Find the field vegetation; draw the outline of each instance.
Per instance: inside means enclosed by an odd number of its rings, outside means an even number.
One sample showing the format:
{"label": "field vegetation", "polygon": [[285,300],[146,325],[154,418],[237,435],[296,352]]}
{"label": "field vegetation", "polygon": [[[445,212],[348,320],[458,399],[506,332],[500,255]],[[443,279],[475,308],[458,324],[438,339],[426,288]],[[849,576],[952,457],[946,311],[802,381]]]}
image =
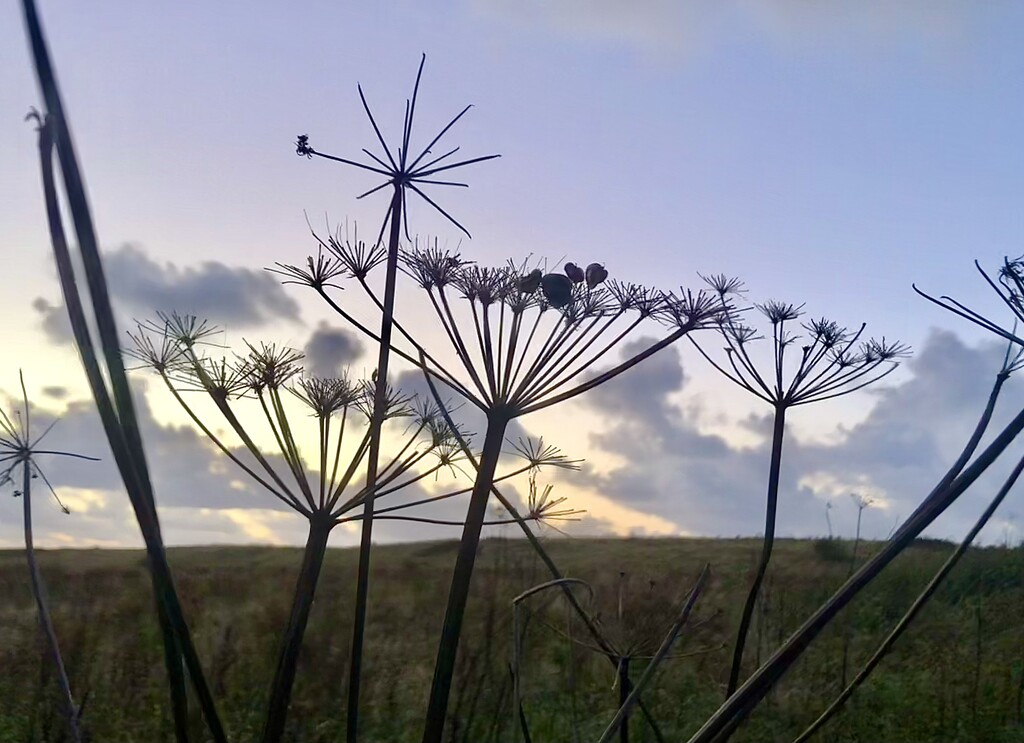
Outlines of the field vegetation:
{"label": "field vegetation", "polygon": [[[1024,734],[1024,549],[991,546],[969,550],[906,634],[840,714],[811,739],[820,741],[1016,741]],[[610,640],[640,656],[651,654],[678,612],[679,603],[705,561],[712,562],[712,575],[692,618],[645,699],[666,741],[686,740],[720,704],[728,675],[731,639],[759,553],[759,540],[661,539],[553,539],[546,546],[567,575],[584,579],[595,588],[594,602],[580,598],[598,617]],[[81,720],[97,742],[172,741],[160,637],[143,551],[55,550],[38,553],[72,686],[85,707]],[[280,627],[288,617],[289,595],[273,588],[288,582],[301,562],[301,549],[256,547],[170,548],[169,560],[230,739],[251,741],[259,735]],[[363,684],[365,740],[405,742],[417,728],[430,684],[432,640],[442,620],[441,594],[457,547],[456,541],[380,546],[373,573]],[[519,592],[547,579],[544,566],[524,539],[494,538],[483,540],[452,696],[448,741],[521,741],[513,712],[511,677],[513,600]],[[953,543],[920,539],[828,629],[734,736],[737,741],[793,740],[839,691],[844,639],[849,625],[851,669],[859,668],[954,547]],[[521,612],[523,709],[535,741],[595,740],[619,704],[615,670],[598,655],[556,591],[527,599]],[[358,551],[330,548],[306,637],[285,739],[304,742],[335,741],[344,736],[344,700]],[[20,551],[0,552],[0,741],[14,743],[62,740],[63,719]],[[848,576],[853,540],[779,541],[752,624],[747,665],[757,665]],[[637,715],[630,722],[631,741],[657,740]],[[193,706],[193,740],[209,740]],[[880,546],[870,542],[857,548],[862,559]]]}

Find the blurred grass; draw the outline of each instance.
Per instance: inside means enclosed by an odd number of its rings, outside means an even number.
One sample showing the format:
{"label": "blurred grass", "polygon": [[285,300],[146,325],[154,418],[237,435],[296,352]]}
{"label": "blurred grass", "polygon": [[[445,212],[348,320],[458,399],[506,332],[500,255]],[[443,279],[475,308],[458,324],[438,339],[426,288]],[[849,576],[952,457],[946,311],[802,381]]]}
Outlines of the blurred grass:
{"label": "blurred grass", "polygon": [[[820,741],[1024,741],[1024,548],[971,549],[915,625],[845,710],[820,733]],[[548,546],[566,574],[589,581],[597,591],[595,607],[610,637],[620,645],[653,650],[704,561],[711,561],[714,575],[676,654],[701,653],[669,660],[646,698],[668,741],[684,740],[720,702],[727,671],[727,650],[759,546],[758,540],[660,539],[553,539]],[[84,725],[95,741],[153,743],[172,740],[159,635],[142,551],[56,550],[39,553],[76,698],[85,700]],[[259,547],[194,547],[168,550],[184,606],[232,741],[257,739],[277,646],[300,557],[299,549]],[[369,742],[417,740],[456,542],[448,541],[378,547],[374,561],[364,691],[363,738]],[[549,578],[525,542],[495,538],[484,541],[453,692],[451,740],[479,742],[516,740],[510,709],[511,599],[523,589]],[[583,741],[595,739],[615,710],[614,669],[588,649],[567,640],[565,604],[552,593],[532,599],[525,646],[524,703],[535,741],[573,741],[574,713]],[[357,551],[332,548],[311,618],[286,739],[304,742],[337,741],[344,737],[344,698]],[[0,743],[59,741],[63,733],[49,668],[45,663],[22,553],[0,550]],[[780,540],[748,647],[749,665],[766,656],[846,576],[850,543]],[[733,739],[739,741],[791,741],[837,692],[842,636],[839,625],[826,633]],[[853,666],[867,657],[954,546],[929,540],[910,550],[851,607]],[[639,718],[633,718],[632,741],[654,740]],[[623,621],[616,615],[621,584]],[[586,641],[578,622],[571,634]],[[203,740],[199,719],[195,720],[196,740]],[[874,546],[861,544],[862,559]],[[645,661],[631,665],[637,677]]]}

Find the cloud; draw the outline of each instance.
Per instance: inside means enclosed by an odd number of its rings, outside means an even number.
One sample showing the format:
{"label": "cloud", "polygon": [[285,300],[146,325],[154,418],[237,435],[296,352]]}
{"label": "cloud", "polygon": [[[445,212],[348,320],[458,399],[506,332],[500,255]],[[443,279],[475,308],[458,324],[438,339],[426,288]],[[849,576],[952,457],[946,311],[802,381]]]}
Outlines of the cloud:
{"label": "cloud", "polygon": [[[258,327],[280,320],[299,322],[299,306],[272,276],[263,271],[228,266],[216,261],[206,261],[194,266],[179,266],[171,262],[159,263],[151,258],[138,246],[129,244],[103,254],[107,282],[115,307],[129,318],[149,319],[161,311],[195,315],[232,330]],[[63,304],[52,304],[44,298],[36,298],[31,305],[39,316],[45,333],[54,343],[71,343],[72,337]]]}
{"label": "cloud", "polygon": [[57,385],[50,385],[42,388],[43,394],[54,400],[63,400],[67,398],[70,393],[67,387]]}
{"label": "cloud", "polygon": [[363,351],[363,346],[354,334],[344,329],[331,327],[325,322],[321,321],[313,333],[303,349],[305,356],[304,364],[306,373],[316,376],[329,378],[339,376],[345,368],[359,358]]}
{"label": "cloud", "polygon": [[[918,355],[907,364],[909,379],[860,396],[874,404],[866,418],[827,442],[804,442],[790,430],[785,441],[778,526],[782,534],[805,536],[825,533],[825,503],[835,502],[832,519],[839,534],[854,521],[856,509],[846,496],[856,491],[877,501],[865,514],[865,533],[884,538],[898,518],[907,516],[961,451],[982,409],[1003,356],[999,343],[969,347],[949,332],[932,332]],[[584,404],[608,417],[609,425],[589,436],[592,447],[622,463],[601,473],[585,466],[582,486],[629,507],[667,519],[687,533],[726,536],[755,534],[763,531],[764,496],[770,444],[766,429],[754,446],[739,446],[717,434],[702,432],[698,413],[680,408],[672,399],[687,382],[679,352],[669,349],[589,394]],[[1010,465],[1004,462],[963,497],[934,528],[943,536],[961,535],[988,501]],[[1011,380],[1006,387],[994,427],[1024,405],[1024,392]],[[802,416],[828,416],[828,402],[791,411],[791,422]]]}
{"label": "cloud", "polygon": [[48,340],[57,344],[64,344],[73,342],[73,336],[67,314],[62,304],[54,305],[42,297],[38,297],[32,301],[32,308],[39,316],[41,327]]}
{"label": "cloud", "polygon": [[162,264],[156,262],[137,246],[126,245],[103,256],[107,277],[113,295],[126,310],[146,316],[156,311],[173,311],[197,315],[217,324],[237,328],[250,328],[278,320],[298,321],[299,306],[272,276],[263,271],[228,266],[216,261],[206,261],[196,266],[180,267],[170,262]]}

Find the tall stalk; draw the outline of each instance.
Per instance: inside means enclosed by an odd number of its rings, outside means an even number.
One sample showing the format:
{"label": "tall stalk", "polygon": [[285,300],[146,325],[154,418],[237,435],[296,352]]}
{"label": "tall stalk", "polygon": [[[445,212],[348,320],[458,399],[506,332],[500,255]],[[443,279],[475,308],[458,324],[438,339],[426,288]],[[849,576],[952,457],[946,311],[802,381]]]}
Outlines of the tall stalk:
{"label": "tall stalk", "polygon": [[775,536],[782,454],[785,429],[786,404],[778,403],[775,408],[771,454],[766,501],[764,533],[761,554],[754,578],[750,585],[743,609],[736,637],[726,696],[730,696],[737,687],[741,670],[745,644],[761,587],[771,559]]}
{"label": "tall stalk", "polygon": [[[104,428],[143,537],[159,611],[165,612],[160,621],[178,741],[188,740],[179,708],[186,698],[180,664],[183,659],[214,743],[226,743],[226,737],[185,621],[164,550],[157,512],[137,419],[121,356],[119,339],[90,210],[68,123],[34,1],[24,0],[22,4],[29,40],[47,115],[40,118],[40,155],[46,207],[55,259],[74,337]],[[99,341],[99,355],[92,339],[71,260],[56,192],[52,156],[54,145],[58,151],[65,190],[77,238]]]}
{"label": "tall stalk", "polygon": [[423,739],[423,743],[440,743],[445,725],[448,701],[466,606],[488,500],[507,427],[511,419],[508,412],[492,411],[488,416],[485,436],[478,469],[455,564],[438,650],[428,703]]}
{"label": "tall stalk", "polygon": [[79,725],[78,710],[74,702],[69,681],[45,596],[46,591],[42,576],[38,567],[34,546],[31,506],[31,483],[32,475],[30,462],[26,459],[23,463],[22,488],[23,510],[23,521],[26,557],[28,565],[33,595],[35,599],[40,623],[57,677],[61,701],[71,739],[75,743],[81,743],[82,737]]}
{"label": "tall stalk", "polygon": [[690,739],[688,743],[708,743],[719,738],[726,729],[732,729],[745,718],[805,651],[813,641],[853,599],[860,591],[868,585],[987,470],[1024,429],[1024,410],[1021,410],[964,471],[947,485],[934,489],[915,512],[877,553],[864,563],[850,579],[827,601],[818,608],[757,671],[742,684]]}
{"label": "tall stalk", "polygon": [[387,255],[384,299],[373,403],[373,413],[370,423],[366,481],[366,497],[364,502],[358,563],[349,674],[346,737],[347,743],[355,743],[358,736],[358,720],[363,651],[367,610],[373,526],[374,503],[379,463],[381,431],[386,407],[388,370],[390,353],[400,234],[402,220],[403,190],[401,184],[395,183],[389,214],[390,230]]}
{"label": "tall stalk", "polygon": [[[769,334],[760,335],[756,329],[743,323],[737,313],[725,312],[720,315],[720,337],[725,341],[724,360],[717,361],[691,335],[691,341],[706,360],[727,379],[774,408],[774,423],[765,512],[765,529],[760,559],[743,608],[732,659],[726,693],[727,699],[733,695],[739,683],[745,644],[763,581],[770,562],[775,535],[786,414],[789,408],[823,401],[849,394],[875,383],[893,372],[909,349],[902,344],[873,339],[862,340],[865,324],[852,331],[825,317],[801,323],[796,331],[791,328],[803,314],[803,305],[770,300],[754,306],[770,323],[770,345],[763,368],[754,360],[753,346]],[[704,277],[724,305],[729,297],[744,293],[741,281],[721,275]]]}
{"label": "tall stalk", "polygon": [[[363,280],[368,269],[380,263],[380,241],[386,228],[390,227],[387,250],[383,258],[386,265],[386,276],[379,334],[375,336],[379,343],[375,397],[375,416],[371,423],[366,483],[367,491],[362,522],[349,675],[346,737],[347,743],[357,743],[359,703],[366,621],[374,515],[373,502],[378,473],[381,423],[377,410],[386,396],[393,319],[395,288],[399,255],[399,245],[403,224],[408,239],[407,213],[404,207],[408,189],[420,197],[468,236],[468,231],[421,190],[427,185],[465,187],[467,184],[433,178],[433,176],[497,157],[492,155],[444,163],[459,147],[423,162],[442,138],[471,107],[466,107],[457,115],[415,156],[410,149],[419,86],[425,60],[423,54],[418,70],[412,96],[406,103],[401,142],[393,151],[382,134],[360,87],[360,99],[382,150],[381,157],[364,150],[373,161],[373,165],[319,152],[311,146],[307,135],[298,136],[296,152],[301,156],[331,160],[384,176],[388,180],[362,194],[359,199],[389,186],[394,189],[377,244],[365,253],[361,245],[359,265],[345,267],[353,275]],[[332,275],[313,284],[321,291]],[[336,245],[332,239],[329,250]],[[319,268],[326,266],[320,259]]]}
{"label": "tall stalk", "polygon": [[262,739],[266,743],[279,741],[282,737],[303,638],[314,599],[319,576],[327,549],[328,538],[334,523],[325,519],[311,520],[307,541],[303,553],[303,559],[295,589],[291,612],[286,630],[284,634],[272,685]]}

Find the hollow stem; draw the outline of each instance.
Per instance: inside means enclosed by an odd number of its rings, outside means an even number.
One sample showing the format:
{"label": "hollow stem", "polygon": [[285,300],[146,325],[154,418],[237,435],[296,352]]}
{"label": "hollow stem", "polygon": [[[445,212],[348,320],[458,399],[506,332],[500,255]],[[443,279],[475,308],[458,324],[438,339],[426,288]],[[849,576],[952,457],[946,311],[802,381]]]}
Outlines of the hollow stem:
{"label": "hollow stem", "polygon": [[366,484],[357,575],[347,703],[346,740],[350,743],[357,741],[360,688],[367,608],[371,551],[372,547],[374,496],[376,490],[382,426],[386,410],[388,371],[393,323],[393,315],[402,218],[403,186],[396,180],[389,213],[390,229],[386,269],[384,304],[382,315],[373,409],[370,424]]}
{"label": "hollow stem", "polygon": [[314,517],[310,522],[309,532],[303,555],[303,560],[296,585],[289,622],[285,631],[272,684],[262,739],[263,743],[278,743],[282,738],[301,647],[325,554],[332,523],[326,519]]}
{"label": "hollow stem", "polygon": [[499,410],[489,413],[487,429],[453,574],[428,703],[423,743],[441,743],[463,620],[487,505],[504,437],[510,418],[507,411]]}
{"label": "hollow stem", "polygon": [[745,644],[762,583],[770,562],[774,544],[781,463],[784,436],[786,407],[785,403],[776,403],[775,410],[772,445],[766,502],[764,534],[760,559],[744,605],[737,633],[726,694],[727,698],[732,695],[738,686]]}

